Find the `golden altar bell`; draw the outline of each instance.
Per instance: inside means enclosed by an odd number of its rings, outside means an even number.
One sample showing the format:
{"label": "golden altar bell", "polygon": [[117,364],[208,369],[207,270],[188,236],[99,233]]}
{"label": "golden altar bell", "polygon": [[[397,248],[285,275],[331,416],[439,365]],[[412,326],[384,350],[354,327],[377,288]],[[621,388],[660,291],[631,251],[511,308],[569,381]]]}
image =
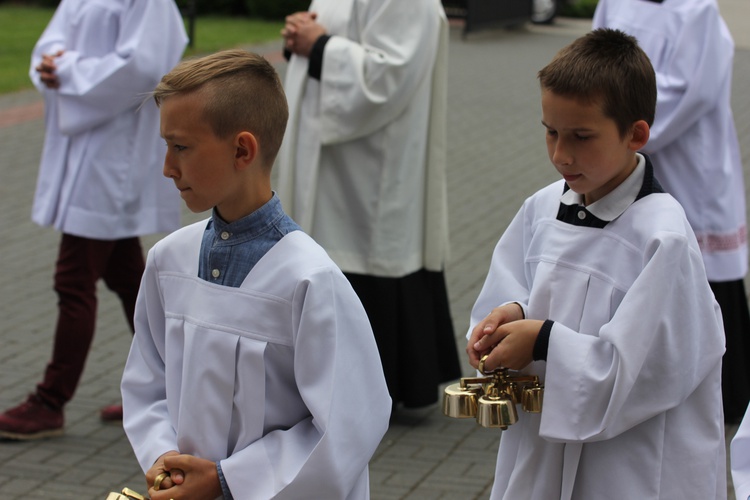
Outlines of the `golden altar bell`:
{"label": "golden altar bell", "polygon": [[516,405],[520,403],[523,411],[531,413],[541,413],[543,398],[543,388],[537,375],[525,375],[503,368],[487,371],[484,366],[487,354],[480,361],[479,372],[486,376],[462,378],[459,383],[446,387],[443,400],[443,411],[446,416],[457,418],[475,418],[482,427],[506,429],[519,420]]}

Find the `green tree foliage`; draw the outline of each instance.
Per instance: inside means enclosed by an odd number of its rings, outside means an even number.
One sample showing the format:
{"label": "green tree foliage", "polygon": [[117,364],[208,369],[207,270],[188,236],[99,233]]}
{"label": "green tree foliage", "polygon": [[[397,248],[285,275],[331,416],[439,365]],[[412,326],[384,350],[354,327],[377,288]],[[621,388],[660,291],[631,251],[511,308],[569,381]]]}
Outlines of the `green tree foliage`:
{"label": "green tree foliage", "polygon": [[56,8],[59,4],[61,0],[0,0],[0,5],[15,5],[29,7],[49,7]]}
{"label": "green tree foliage", "polygon": [[[246,16],[274,20],[282,20],[287,14],[302,10],[307,10],[312,0],[174,0],[185,16],[194,8],[196,15],[233,15]],[[60,0],[0,0],[0,4],[13,4],[26,6],[49,7],[57,7]]]}
{"label": "green tree foliage", "polygon": [[281,20],[288,14],[296,11],[307,10],[310,4],[310,0],[177,0],[178,6],[187,14],[192,3],[198,15],[217,14],[239,15],[272,20]]}
{"label": "green tree foliage", "polygon": [[308,10],[310,4],[309,0],[245,0],[249,15],[266,19],[283,19],[287,15],[294,12]]}
{"label": "green tree foliage", "polygon": [[245,0],[175,0],[178,6],[184,14],[189,13],[191,7],[195,9],[195,13],[199,15],[246,15]]}
{"label": "green tree foliage", "polygon": [[564,4],[561,14],[562,15],[570,17],[585,18],[592,18],[598,2],[598,0],[571,0]]}

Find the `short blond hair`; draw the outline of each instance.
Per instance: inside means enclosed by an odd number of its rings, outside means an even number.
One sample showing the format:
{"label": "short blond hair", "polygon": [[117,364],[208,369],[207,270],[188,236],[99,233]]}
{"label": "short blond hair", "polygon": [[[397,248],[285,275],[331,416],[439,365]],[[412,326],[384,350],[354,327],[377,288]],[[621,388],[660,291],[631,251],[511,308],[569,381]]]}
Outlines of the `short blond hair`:
{"label": "short blond hair", "polygon": [[197,92],[204,98],[203,115],[217,137],[226,138],[243,131],[251,132],[260,143],[263,163],[268,169],[272,166],[281,145],[288,118],[288,107],[285,94],[277,72],[269,62],[260,55],[243,50],[235,49],[218,52],[203,57],[184,60],[163,77],[152,94],[157,106],[171,96]]}

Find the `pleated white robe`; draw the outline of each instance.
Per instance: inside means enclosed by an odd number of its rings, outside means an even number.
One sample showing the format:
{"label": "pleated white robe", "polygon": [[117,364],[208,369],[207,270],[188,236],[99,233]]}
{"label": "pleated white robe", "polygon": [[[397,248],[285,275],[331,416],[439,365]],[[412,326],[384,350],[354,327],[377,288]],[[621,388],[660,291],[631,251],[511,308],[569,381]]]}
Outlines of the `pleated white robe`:
{"label": "pleated white robe", "polygon": [[730,103],[734,52],[734,42],[714,0],[665,0],[662,4],[639,0],[599,0],[592,27],[617,28],[635,37],[652,62],[657,76],[657,102],[656,117],[645,151],[653,161],[656,176],[662,186],[682,204],[700,245],[709,281],[720,282],[744,279],[748,266],[745,189],[739,144]]}
{"label": "pleated white robe", "polygon": [[136,310],[136,332],[122,380],[124,427],[144,472],[166,451],[173,450],[220,462],[223,472],[234,499],[369,499],[368,464],[387,428],[392,407],[367,315],[344,276],[320,247],[300,230],[283,237],[253,268],[240,288],[213,285],[197,277],[201,239],[206,222],[200,222],[174,232],[150,250]]}
{"label": "pleated white robe", "polygon": [[285,86],[290,108],[290,120],[278,161],[279,180],[277,190],[286,210],[331,256],[343,271],[383,277],[401,277],[421,269],[442,271],[448,256],[447,195],[445,176],[445,151],[446,87],[448,24],[439,0],[314,0],[310,7],[331,36],[325,47],[320,81],[308,77],[308,58],[292,55],[286,74]]}
{"label": "pleated white robe", "polygon": [[[159,133],[158,111],[153,101],[147,97],[161,79],[179,60],[187,43],[187,38],[179,11],[172,0],[63,0],[33,50],[30,73],[32,80],[45,98],[45,138],[32,213],[32,220],[42,226],[52,226],[65,233],[93,239],[111,240],[175,230],[180,226],[180,198],[171,181],[162,176],[165,147]],[[44,54],[53,54],[62,49],[65,54],[55,59],[60,85],[59,89],[46,89],[35,69]]]}
{"label": "pleated white robe", "polygon": [[731,475],[736,498],[738,500],[747,500],[750,496],[750,417],[747,412],[731,442],[730,451]]}
{"label": "pleated white robe", "polygon": [[502,434],[491,498],[507,500],[597,499],[722,499],[726,497],[726,466],[721,389],[721,360],[725,348],[721,315],[708,284],[697,242],[679,204],[668,194],[650,194],[632,204],[622,215],[602,229],[575,226],[556,219],[564,182],[558,181],[528,198],[502,237],[493,254],[490,271],[471,315],[471,329],[496,306],[515,300],[523,306],[529,319],[554,320],[546,362],[533,362],[525,371],[539,375],[546,381],[542,414],[519,413],[519,421]]}

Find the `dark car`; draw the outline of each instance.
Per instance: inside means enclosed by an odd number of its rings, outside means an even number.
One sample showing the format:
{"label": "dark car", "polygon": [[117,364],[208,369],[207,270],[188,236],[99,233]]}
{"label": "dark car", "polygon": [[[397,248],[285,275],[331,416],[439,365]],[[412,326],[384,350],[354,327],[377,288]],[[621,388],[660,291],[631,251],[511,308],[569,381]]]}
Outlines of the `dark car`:
{"label": "dark car", "polygon": [[514,26],[530,21],[536,24],[551,24],[564,4],[570,0],[441,0],[448,17],[464,19],[466,23],[464,33],[492,26]]}

